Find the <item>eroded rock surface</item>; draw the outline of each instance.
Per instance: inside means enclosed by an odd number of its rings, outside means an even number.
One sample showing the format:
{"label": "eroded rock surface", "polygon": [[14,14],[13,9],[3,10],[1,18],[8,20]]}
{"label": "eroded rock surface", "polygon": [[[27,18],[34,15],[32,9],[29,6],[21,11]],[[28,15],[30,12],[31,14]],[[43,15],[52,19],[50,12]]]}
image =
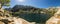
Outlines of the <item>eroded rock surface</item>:
{"label": "eroded rock surface", "polygon": [[12,17],[9,13],[8,11],[4,11],[4,9],[0,8],[0,24],[35,24],[35,22],[33,22],[31,23],[21,18],[16,17]]}
{"label": "eroded rock surface", "polygon": [[47,23],[45,24],[60,24],[60,9],[53,15],[55,16],[53,16],[45,22]]}

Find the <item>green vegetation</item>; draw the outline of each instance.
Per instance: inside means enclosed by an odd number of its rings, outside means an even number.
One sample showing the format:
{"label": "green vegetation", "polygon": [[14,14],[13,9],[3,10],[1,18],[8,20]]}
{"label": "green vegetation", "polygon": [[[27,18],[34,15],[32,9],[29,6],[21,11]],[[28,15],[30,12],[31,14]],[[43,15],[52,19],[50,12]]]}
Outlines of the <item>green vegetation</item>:
{"label": "green vegetation", "polygon": [[10,0],[0,0],[0,8],[2,8],[2,6],[9,6],[9,4]]}
{"label": "green vegetation", "polygon": [[6,10],[11,11],[13,16],[16,16],[24,19],[30,22],[34,22],[41,23],[39,22],[45,23],[47,19],[48,20],[51,16],[55,15],[53,14],[58,10],[55,8],[47,8],[49,9],[43,8],[38,8],[30,6],[18,5],[16,5],[12,8],[6,8]]}
{"label": "green vegetation", "polygon": [[[30,22],[43,23],[45,23],[50,17],[54,15],[55,12],[57,12],[57,8],[47,8],[49,9],[43,8],[38,8],[31,6],[18,5],[16,5],[12,8],[5,8],[5,13],[7,9],[9,13],[10,12],[9,14],[11,15],[11,13],[13,17],[14,16],[22,18]],[[10,0],[0,0],[0,8],[2,8],[2,6],[9,6],[10,4],[9,5]]]}

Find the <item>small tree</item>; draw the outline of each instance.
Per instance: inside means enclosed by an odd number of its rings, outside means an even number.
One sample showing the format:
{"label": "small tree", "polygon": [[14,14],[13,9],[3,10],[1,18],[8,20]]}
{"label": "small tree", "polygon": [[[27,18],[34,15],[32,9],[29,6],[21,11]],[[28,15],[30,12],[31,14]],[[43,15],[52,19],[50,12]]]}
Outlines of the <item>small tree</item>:
{"label": "small tree", "polygon": [[0,8],[2,8],[2,6],[9,6],[10,4],[9,5],[10,0],[0,0]]}

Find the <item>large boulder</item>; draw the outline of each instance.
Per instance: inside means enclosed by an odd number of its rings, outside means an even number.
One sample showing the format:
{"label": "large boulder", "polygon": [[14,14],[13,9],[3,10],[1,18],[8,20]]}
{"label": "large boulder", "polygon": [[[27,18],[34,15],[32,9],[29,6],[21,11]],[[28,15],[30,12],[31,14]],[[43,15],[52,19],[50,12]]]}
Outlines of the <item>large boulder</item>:
{"label": "large boulder", "polygon": [[12,17],[9,13],[9,11],[5,11],[5,10],[1,8],[0,11],[0,24],[36,24],[33,22],[31,23],[21,18],[16,17]]}
{"label": "large boulder", "polygon": [[29,22],[21,18],[15,17],[3,17],[0,19],[0,23],[3,24],[35,24],[35,22]]}
{"label": "large boulder", "polygon": [[45,22],[47,23],[45,24],[60,24],[60,9],[53,15],[55,16],[53,16]]}

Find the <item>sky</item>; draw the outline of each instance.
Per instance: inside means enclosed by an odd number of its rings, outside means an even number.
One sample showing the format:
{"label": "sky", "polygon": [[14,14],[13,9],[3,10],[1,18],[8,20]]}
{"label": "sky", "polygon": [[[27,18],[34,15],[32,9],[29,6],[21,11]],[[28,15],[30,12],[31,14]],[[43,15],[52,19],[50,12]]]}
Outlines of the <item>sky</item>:
{"label": "sky", "polygon": [[50,7],[54,6],[52,7],[60,6],[60,0],[11,0],[10,5],[10,7],[14,7],[16,5],[26,5],[30,6],[28,5],[33,6],[39,8],[46,8]]}

